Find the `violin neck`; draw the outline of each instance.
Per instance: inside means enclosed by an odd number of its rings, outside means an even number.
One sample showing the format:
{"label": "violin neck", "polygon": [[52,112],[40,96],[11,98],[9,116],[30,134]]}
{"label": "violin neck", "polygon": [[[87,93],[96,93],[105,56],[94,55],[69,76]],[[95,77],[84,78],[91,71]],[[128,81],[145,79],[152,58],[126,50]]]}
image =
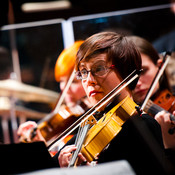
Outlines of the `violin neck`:
{"label": "violin neck", "polygon": [[[149,114],[154,117],[158,112],[165,111],[168,113],[169,113],[169,112],[164,109],[151,101],[152,100],[149,100],[146,105],[144,111],[148,113]],[[171,121],[175,121],[175,116],[174,115],[170,113],[170,118]]]}
{"label": "violin neck", "polygon": [[154,116],[159,112],[165,109],[163,109],[163,108],[154,103],[150,100],[149,99],[145,107],[144,111],[153,116]]}

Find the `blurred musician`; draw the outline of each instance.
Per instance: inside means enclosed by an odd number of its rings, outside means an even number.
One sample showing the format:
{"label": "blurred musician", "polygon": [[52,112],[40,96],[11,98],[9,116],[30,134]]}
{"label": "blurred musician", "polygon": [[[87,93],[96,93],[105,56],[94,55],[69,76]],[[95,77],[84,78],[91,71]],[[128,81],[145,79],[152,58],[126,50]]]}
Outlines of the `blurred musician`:
{"label": "blurred musician", "polygon": [[[75,61],[76,54],[79,48],[79,46],[84,42],[82,41],[76,41],[72,46],[67,49],[63,50],[61,54],[59,56],[56,63],[55,68],[55,77],[56,81],[60,83],[60,87],[61,91],[63,91],[68,81],[70,76],[72,73],[74,69]],[[64,98],[64,102],[67,107],[72,108],[76,106],[78,104],[82,102],[85,104],[86,108],[88,107],[89,109],[90,104],[87,98],[84,90],[81,84],[81,81],[74,78],[74,79],[69,88]],[[42,135],[40,131],[37,129],[35,137],[31,139],[29,132],[32,128],[37,127],[37,123],[36,123],[32,121],[28,121],[20,125],[18,131],[18,136],[19,134],[20,138],[24,138],[27,142],[37,141],[41,140],[45,142],[45,140]]]}

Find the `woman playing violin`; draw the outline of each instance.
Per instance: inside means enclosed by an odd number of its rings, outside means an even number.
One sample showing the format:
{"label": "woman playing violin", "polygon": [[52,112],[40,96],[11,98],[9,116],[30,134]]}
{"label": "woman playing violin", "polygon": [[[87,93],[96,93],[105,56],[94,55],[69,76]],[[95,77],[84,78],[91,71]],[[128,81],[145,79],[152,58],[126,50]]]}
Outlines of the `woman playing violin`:
{"label": "woman playing violin", "polygon": [[[142,67],[143,71],[140,77],[135,89],[132,92],[134,99],[137,103],[142,104],[142,103],[153,80],[158,70],[158,67],[161,61],[162,61],[157,52],[149,42],[143,38],[136,36],[129,36],[128,38],[135,44],[141,55],[142,63]],[[170,87],[165,72],[162,77],[152,93],[152,99],[154,98],[153,94],[154,95],[160,91],[166,89],[170,90]]]}
{"label": "woman playing violin", "polygon": [[[141,69],[141,58],[139,53],[134,44],[125,37],[113,32],[103,32],[94,35],[85,40],[85,42],[81,45],[76,58],[76,71],[77,78],[82,80],[82,84],[87,95],[91,103],[94,105],[98,102],[133,71]],[[133,116],[125,122],[121,130],[118,134],[99,156],[97,161],[100,163],[124,159],[130,163],[136,173],[141,174],[149,174],[155,172],[162,174],[164,171],[163,165],[159,165],[157,158],[160,159],[155,154],[161,155],[161,159],[164,157],[162,137],[161,136],[161,130],[159,124],[153,118],[146,114]],[[60,167],[64,167],[68,166],[72,155],[72,152],[78,148],[74,145],[74,138],[72,138],[62,150],[54,157],[58,162]],[[103,115],[127,96],[132,98],[131,91],[135,88],[137,81],[133,81],[129,86],[124,88],[114,99],[100,109],[99,112]],[[79,163],[86,161],[86,157],[80,153],[78,156],[80,160]],[[157,149],[156,153],[152,150]]]}
{"label": "woman playing violin", "polygon": [[[74,69],[75,64],[75,60],[76,54],[79,48],[79,46],[84,42],[82,41],[76,41],[73,45],[66,49],[62,51],[62,52],[59,56],[55,65],[55,77],[56,81],[60,83],[60,88],[62,92],[65,88],[67,81],[68,83],[69,78],[72,73]],[[87,98],[84,90],[82,86],[81,81],[74,78],[64,98],[64,103],[67,107],[72,108],[76,107],[77,103],[83,102],[85,105],[85,106],[89,108],[90,106],[90,104]],[[32,121],[28,121],[20,125],[18,131],[18,135],[26,140],[28,141],[26,142],[37,141],[42,141],[46,142],[41,133],[37,128],[36,132],[36,136],[32,138],[30,136],[29,132],[32,128],[37,127],[37,123],[36,123]]]}
{"label": "woman playing violin", "polygon": [[[134,43],[141,54],[142,64],[143,73],[141,75],[139,79],[135,89],[132,92],[133,97],[136,103],[141,104],[143,104],[142,103],[155,76],[158,69],[158,66],[161,61],[161,59],[158,54],[157,52],[149,42],[143,38],[136,36],[129,36],[129,39]],[[174,124],[171,122],[170,118],[170,114],[166,113],[165,111],[161,111],[155,115],[155,118],[161,126],[162,134],[165,148],[175,148],[175,133],[173,134],[169,134],[168,131]],[[152,93],[151,99],[154,101],[154,98],[159,95],[160,92],[166,89],[170,91],[171,91],[166,74],[164,73],[159,82]],[[175,116],[175,111],[173,113]]]}

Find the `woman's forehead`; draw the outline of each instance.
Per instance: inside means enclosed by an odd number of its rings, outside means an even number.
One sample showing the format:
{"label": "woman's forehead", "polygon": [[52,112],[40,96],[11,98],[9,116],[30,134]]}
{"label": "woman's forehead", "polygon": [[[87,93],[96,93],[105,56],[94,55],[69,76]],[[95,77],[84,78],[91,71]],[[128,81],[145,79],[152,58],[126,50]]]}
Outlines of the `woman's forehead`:
{"label": "woman's forehead", "polygon": [[85,58],[86,59],[81,60],[79,66],[83,66],[87,64],[92,64],[96,62],[101,60],[107,62],[107,57],[106,53],[102,53],[104,54],[100,54]]}

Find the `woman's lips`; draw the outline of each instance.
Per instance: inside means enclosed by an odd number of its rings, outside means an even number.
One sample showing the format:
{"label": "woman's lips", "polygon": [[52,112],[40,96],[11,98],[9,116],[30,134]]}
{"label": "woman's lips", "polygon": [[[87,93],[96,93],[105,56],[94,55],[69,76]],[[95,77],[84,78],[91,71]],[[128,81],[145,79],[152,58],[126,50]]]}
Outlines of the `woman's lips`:
{"label": "woman's lips", "polygon": [[145,89],[141,90],[138,90],[134,93],[137,94],[143,94],[147,92],[147,90]]}
{"label": "woman's lips", "polygon": [[89,96],[90,97],[92,97],[102,92],[94,90],[92,91],[90,91]]}

